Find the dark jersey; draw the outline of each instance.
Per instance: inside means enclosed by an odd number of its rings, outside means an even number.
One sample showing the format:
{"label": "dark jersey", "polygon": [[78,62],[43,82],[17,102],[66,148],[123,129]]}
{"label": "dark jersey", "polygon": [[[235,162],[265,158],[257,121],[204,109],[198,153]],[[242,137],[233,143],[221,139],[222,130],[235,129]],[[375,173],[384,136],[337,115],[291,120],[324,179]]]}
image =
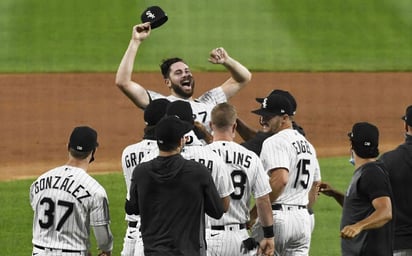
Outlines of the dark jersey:
{"label": "dark jersey", "polygon": [[241,145],[257,154],[257,155],[261,155],[260,154],[264,140],[273,135],[273,133],[265,132],[258,131],[254,137],[242,143],[241,144]]}
{"label": "dark jersey", "polygon": [[[392,194],[391,187],[388,176],[381,162],[375,161],[363,165],[355,171],[350,184],[347,190],[344,201],[341,223],[341,229],[346,226],[356,223],[366,218],[375,210],[371,202],[377,198],[387,196],[392,198]],[[393,219],[380,228],[362,231],[359,235],[352,239],[341,239],[342,256],[392,256],[393,252]]]}
{"label": "dark jersey", "polygon": [[405,143],[399,146],[394,150],[383,154],[380,158],[383,162],[389,174],[390,181],[392,186],[394,206],[396,210],[395,213],[395,227],[394,250],[407,249],[412,249],[412,186],[411,188],[412,180],[412,136],[407,135]]}
{"label": "dark jersey", "polygon": [[[266,132],[258,131],[254,137],[242,143],[241,144],[241,145],[257,154],[259,156],[261,152],[263,142],[269,137],[273,135],[273,133],[271,132]],[[298,131],[298,132],[304,136],[305,136],[305,133],[302,127],[297,124],[297,123],[293,121],[292,123],[293,129]]]}
{"label": "dark jersey", "polygon": [[134,213],[140,213],[141,219],[141,231],[144,244],[145,255],[192,255],[199,255],[204,254],[205,248],[205,213],[215,218],[220,218],[223,214],[223,205],[208,169],[201,164],[194,161],[184,159],[181,155],[177,154],[169,157],[158,157],[148,162],[143,163],[137,166],[134,171],[130,191],[130,202],[133,207],[126,208],[129,214]]}

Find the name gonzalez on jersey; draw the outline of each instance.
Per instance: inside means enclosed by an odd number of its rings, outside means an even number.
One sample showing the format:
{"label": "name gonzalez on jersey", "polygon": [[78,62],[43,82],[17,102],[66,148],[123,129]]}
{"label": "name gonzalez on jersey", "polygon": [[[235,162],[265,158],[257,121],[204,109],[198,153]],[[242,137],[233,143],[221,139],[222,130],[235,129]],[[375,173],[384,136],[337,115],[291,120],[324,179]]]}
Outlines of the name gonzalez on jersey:
{"label": "name gonzalez on jersey", "polygon": [[83,202],[81,200],[92,196],[86,188],[82,184],[78,184],[74,186],[73,185],[75,181],[72,177],[72,175],[68,176],[63,178],[62,176],[50,176],[44,177],[34,183],[34,193],[36,194],[41,191],[47,189],[52,189],[61,190],[66,192],[70,194],[74,197],[81,203]]}

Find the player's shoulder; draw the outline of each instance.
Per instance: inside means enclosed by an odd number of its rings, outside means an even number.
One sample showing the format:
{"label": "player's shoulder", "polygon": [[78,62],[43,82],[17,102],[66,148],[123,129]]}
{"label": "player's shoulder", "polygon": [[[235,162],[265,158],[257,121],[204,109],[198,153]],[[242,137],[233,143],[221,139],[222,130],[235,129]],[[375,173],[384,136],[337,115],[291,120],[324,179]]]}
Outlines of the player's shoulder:
{"label": "player's shoulder", "polygon": [[208,103],[215,104],[220,103],[228,101],[227,100],[226,96],[221,86],[217,86],[205,92],[199,97],[195,100],[195,102],[202,103]]}

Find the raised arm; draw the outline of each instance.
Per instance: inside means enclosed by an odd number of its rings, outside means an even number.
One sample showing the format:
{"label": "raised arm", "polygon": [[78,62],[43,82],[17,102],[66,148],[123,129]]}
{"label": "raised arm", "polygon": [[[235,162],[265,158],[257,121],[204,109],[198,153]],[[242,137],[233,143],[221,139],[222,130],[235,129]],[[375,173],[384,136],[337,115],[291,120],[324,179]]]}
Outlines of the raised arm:
{"label": "raised arm", "polygon": [[233,96],[250,81],[252,76],[249,70],[244,66],[236,60],[230,57],[223,47],[214,48],[210,53],[209,61],[214,64],[221,64],[230,72],[231,76],[229,79],[224,82],[221,86],[225,94],[228,99]]}
{"label": "raised arm", "polygon": [[134,104],[140,108],[144,109],[148,105],[150,100],[145,88],[136,82],[132,81],[132,75],[134,64],[135,58],[140,45],[150,34],[151,30],[149,22],[141,24],[135,25],[132,32],[132,37],[125,53],[117,70],[115,83],[119,88]]}

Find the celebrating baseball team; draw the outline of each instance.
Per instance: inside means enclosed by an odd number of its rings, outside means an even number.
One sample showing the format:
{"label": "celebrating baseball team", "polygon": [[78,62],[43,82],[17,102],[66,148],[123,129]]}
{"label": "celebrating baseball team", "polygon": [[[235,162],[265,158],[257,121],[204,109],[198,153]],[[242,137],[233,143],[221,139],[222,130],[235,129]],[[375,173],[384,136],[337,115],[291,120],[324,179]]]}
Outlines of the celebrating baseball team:
{"label": "celebrating baseball team", "polygon": [[[408,184],[412,183],[412,106],[408,107],[402,119],[404,123],[405,143],[379,157],[379,129],[369,122],[355,123],[347,136],[350,143],[350,162],[354,167],[353,177],[345,193],[339,192],[328,183],[321,181],[321,172],[315,148],[308,140],[303,129],[296,123],[297,102],[290,92],[274,88],[270,94],[256,99],[261,107],[250,111],[259,117],[261,128],[258,132],[241,120],[235,107],[227,101],[251,81],[252,75],[248,69],[232,57],[221,46],[210,51],[209,63],[225,66],[230,78],[194,99],[195,80],[188,65],[183,59],[175,57],[163,60],[160,67],[164,82],[171,92],[168,96],[155,92],[132,80],[133,67],[140,45],[150,36],[152,29],[161,25],[168,20],[163,17],[161,24],[148,20],[133,27],[131,39],[118,68],[115,81],[117,86],[136,106],[144,111],[144,135],[141,141],[132,143],[119,153],[127,190],[125,197],[125,227],[121,256],[190,256],[281,255],[300,256],[309,255],[311,236],[315,226],[313,207],[320,195],[332,197],[342,206],[341,228],[341,254],[345,256],[381,255],[412,256],[412,201]],[[112,256],[113,237],[110,227],[109,203],[105,189],[87,173],[99,146],[97,132],[89,126],[78,126],[73,129],[68,141],[68,161],[63,165],[49,170],[36,179],[30,187],[30,203],[33,210],[33,256],[52,255],[91,255],[90,241],[91,226],[101,255]],[[242,144],[235,142],[236,132],[243,140]],[[150,13],[150,18],[155,18],[157,13]]]}

